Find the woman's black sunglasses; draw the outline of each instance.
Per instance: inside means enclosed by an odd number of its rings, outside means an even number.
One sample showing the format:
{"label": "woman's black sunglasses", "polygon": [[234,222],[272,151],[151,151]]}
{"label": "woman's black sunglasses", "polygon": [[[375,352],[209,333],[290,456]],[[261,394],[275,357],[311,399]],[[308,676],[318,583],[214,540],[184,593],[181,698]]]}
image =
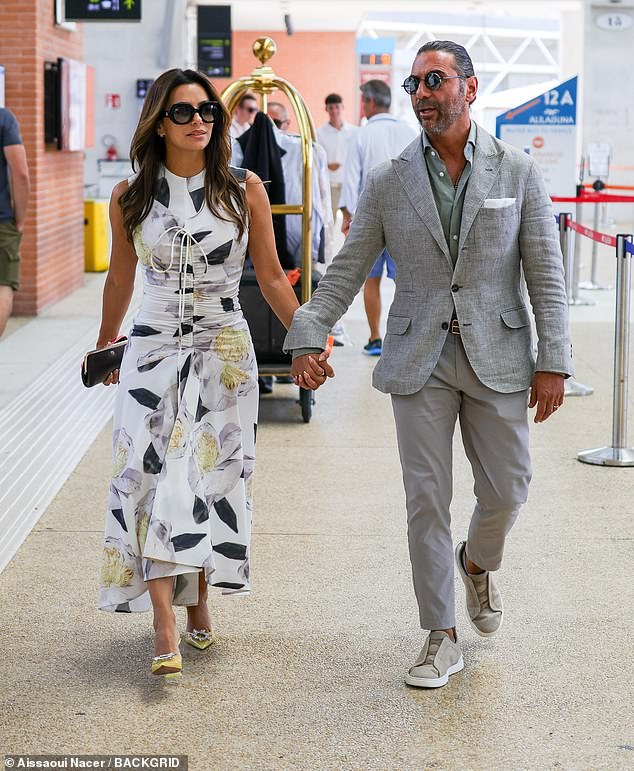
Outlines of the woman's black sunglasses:
{"label": "woman's black sunglasses", "polygon": [[220,106],[216,101],[206,101],[199,104],[198,108],[188,103],[175,103],[162,114],[170,119],[174,123],[178,125],[185,125],[189,123],[193,120],[195,114],[198,114],[203,122],[208,123],[214,123],[221,113]]}
{"label": "woman's black sunglasses", "polygon": [[447,76],[435,71],[430,71],[422,79],[412,75],[408,76],[403,83],[402,86],[409,95],[415,95],[422,80],[426,88],[432,91],[438,90],[444,80],[453,79],[465,79],[469,76],[463,75],[451,76]]}

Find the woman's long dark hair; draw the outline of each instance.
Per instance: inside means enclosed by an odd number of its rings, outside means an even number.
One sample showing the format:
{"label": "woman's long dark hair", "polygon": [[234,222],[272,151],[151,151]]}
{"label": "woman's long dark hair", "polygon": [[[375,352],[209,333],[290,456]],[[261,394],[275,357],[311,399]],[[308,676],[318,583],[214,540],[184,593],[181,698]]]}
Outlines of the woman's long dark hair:
{"label": "woman's long dark hair", "polygon": [[229,131],[230,116],[213,85],[205,75],[193,70],[170,69],[158,77],[151,86],[145,99],[138,125],[132,140],[130,154],[133,169],[139,173],[119,199],[123,217],[123,222],[128,238],[132,241],[135,228],[148,216],[158,189],[160,168],[165,161],[165,140],[157,135],[157,127],[169,105],[171,94],[179,85],[198,84],[204,89],[210,100],[218,102],[219,106],[210,141],[205,150],[205,200],[210,210],[221,219],[234,222],[238,229],[238,239],[242,237],[246,228],[247,206],[245,192],[229,170],[231,151]]}

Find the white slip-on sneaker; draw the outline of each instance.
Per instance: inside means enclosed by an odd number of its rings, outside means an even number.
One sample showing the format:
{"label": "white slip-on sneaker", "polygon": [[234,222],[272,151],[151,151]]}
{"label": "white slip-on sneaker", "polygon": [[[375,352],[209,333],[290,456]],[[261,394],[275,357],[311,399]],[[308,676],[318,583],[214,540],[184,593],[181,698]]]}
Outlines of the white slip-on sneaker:
{"label": "white slip-on sneaker", "polygon": [[466,609],[469,622],[471,626],[477,634],[483,637],[491,637],[499,631],[503,620],[503,610],[502,597],[492,572],[488,570],[481,574],[473,575],[468,573],[465,566],[464,553],[466,542],[462,541],[458,544],[455,551],[455,557],[458,571],[465,586],[466,594]]}
{"label": "white slip-on sneaker", "polygon": [[413,687],[430,688],[437,688],[446,685],[450,676],[464,669],[464,662],[456,636],[455,642],[443,631],[432,631],[428,637],[418,658],[405,677],[405,683]]}

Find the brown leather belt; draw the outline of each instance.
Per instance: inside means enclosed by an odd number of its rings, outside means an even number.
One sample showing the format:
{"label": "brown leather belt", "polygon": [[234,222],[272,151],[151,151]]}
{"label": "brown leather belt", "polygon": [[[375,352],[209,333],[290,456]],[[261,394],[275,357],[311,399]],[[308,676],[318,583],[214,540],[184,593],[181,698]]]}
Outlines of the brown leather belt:
{"label": "brown leather belt", "polygon": [[460,330],[460,326],[458,320],[454,318],[455,319],[451,319],[450,332],[455,335],[459,335],[461,334]]}

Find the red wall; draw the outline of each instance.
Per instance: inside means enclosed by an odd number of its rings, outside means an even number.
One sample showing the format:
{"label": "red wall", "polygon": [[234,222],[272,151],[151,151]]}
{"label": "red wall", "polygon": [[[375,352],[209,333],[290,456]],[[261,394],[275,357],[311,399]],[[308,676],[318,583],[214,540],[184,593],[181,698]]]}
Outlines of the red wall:
{"label": "red wall", "polygon": [[31,192],[21,253],[21,288],[16,296],[14,311],[19,314],[35,314],[81,285],[83,281],[83,153],[48,150],[44,143],[44,62],[62,56],[83,60],[82,31],[72,32],[54,27],[54,0],[0,0],[0,63],[5,65],[6,105],[18,119],[27,154],[31,179]]}
{"label": "red wall", "polygon": [[[270,31],[233,31],[233,79],[250,74],[259,63],[251,51],[254,40],[262,36],[270,36],[277,43],[277,53],[267,62],[278,76],[290,82],[301,94],[308,106],[317,127],[328,121],[324,106],[325,96],[331,92],[338,92],[343,98],[345,108],[344,119],[354,123],[354,110],[357,99],[356,78],[355,32],[298,32],[289,37],[283,30]],[[221,91],[232,80],[219,78],[213,81]],[[274,101],[285,101],[279,92],[269,98]],[[291,131],[297,131],[297,124],[292,116]]]}

